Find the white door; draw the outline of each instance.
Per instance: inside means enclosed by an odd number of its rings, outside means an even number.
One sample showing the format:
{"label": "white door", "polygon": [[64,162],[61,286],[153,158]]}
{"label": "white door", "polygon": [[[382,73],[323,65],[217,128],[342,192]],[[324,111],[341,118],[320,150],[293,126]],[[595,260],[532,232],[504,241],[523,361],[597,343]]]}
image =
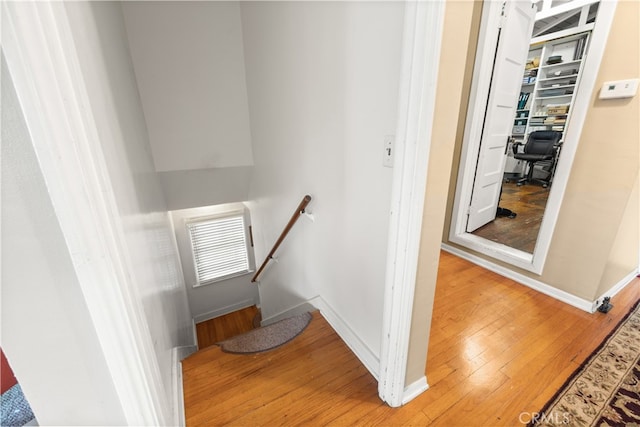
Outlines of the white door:
{"label": "white door", "polygon": [[508,1],[504,4],[502,26],[499,36],[487,107],[480,145],[480,149],[472,194],[466,231],[471,232],[495,219],[499,200],[506,157],[506,150],[512,129],[525,65],[527,58],[536,11],[531,1]]}

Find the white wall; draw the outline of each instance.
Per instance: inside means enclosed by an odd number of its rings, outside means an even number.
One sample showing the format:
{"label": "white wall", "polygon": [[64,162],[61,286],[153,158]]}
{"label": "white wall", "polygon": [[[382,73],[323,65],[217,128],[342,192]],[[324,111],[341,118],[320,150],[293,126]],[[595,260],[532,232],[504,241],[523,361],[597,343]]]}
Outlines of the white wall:
{"label": "white wall", "polygon": [[[190,183],[199,182],[212,193],[220,191],[225,194],[225,203],[247,200],[247,186],[226,186],[229,181],[219,177],[227,172],[212,172],[207,170],[252,166],[253,161],[243,54],[243,46],[239,2],[192,2],[170,1],[162,2],[123,2],[126,27],[141,99],[144,109],[155,166],[157,172],[182,171],[163,175],[163,187],[170,203],[177,197],[182,205],[175,209],[211,205],[201,188],[193,188]],[[251,169],[242,168],[233,170],[233,175],[244,174],[239,180],[247,182]]]}
{"label": "white wall", "polygon": [[3,58],[2,65],[2,130],[1,169],[2,173],[1,210],[2,277],[1,322],[2,346],[40,425],[122,425],[126,421],[78,281],[35,154],[27,127]]}
{"label": "white wall", "polygon": [[320,294],[343,321],[375,356],[379,357],[392,170],[382,166],[383,138],[395,132],[403,17],[402,3],[320,2],[242,2],[241,11],[255,167],[250,192],[257,263],[261,262],[305,193],[313,196],[309,209],[315,216],[315,223],[303,216],[277,252],[278,262],[272,262],[261,277],[260,294],[264,319]]}
{"label": "white wall", "polygon": [[634,185],[622,217],[618,231],[612,245],[596,294],[598,296],[610,293],[613,284],[617,284],[624,278],[629,276],[629,272],[638,272],[637,268],[639,252],[635,250],[640,244],[640,175],[637,170]]}
{"label": "white wall", "polygon": [[[249,213],[244,204],[240,203],[230,204],[172,211],[171,216],[183,270],[191,313],[196,323],[204,321],[259,303],[258,289],[256,283],[251,283],[252,273],[220,281],[207,285],[194,287],[197,283],[192,248],[186,225],[187,221],[194,218],[204,218],[239,210],[245,211],[245,223],[247,227],[251,225]],[[254,265],[253,252],[249,251],[250,265]]]}
{"label": "white wall", "polygon": [[218,168],[194,170],[162,172],[158,173],[169,211],[198,207],[247,201],[253,166],[240,167]]}
{"label": "white wall", "polygon": [[[132,294],[144,311],[141,315],[153,346],[154,353],[149,355],[157,364],[167,402],[172,402],[173,397],[171,380],[172,364],[171,351],[173,347],[193,345],[192,323],[174,236],[165,202],[153,164],[143,115],[128,47],[121,8],[118,2],[68,2],[64,4],[69,17],[72,32],[80,60],[80,65],[99,134],[100,142],[108,170],[110,183],[114,190],[120,223],[124,232],[129,269],[135,288]],[[167,403],[165,417],[169,420],[171,408]]]}

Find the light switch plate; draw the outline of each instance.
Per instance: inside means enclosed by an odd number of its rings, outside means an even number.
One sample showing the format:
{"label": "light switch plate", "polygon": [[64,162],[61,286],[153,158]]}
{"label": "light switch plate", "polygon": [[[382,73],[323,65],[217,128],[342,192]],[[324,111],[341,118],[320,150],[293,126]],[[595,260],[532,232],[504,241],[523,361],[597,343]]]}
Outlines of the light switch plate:
{"label": "light switch plate", "polygon": [[627,79],[629,80],[624,80],[605,82],[602,87],[599,96],[600,99],[605,99],[628,98],[635,96],[638,86],[638,79]]}
{"label": "light switch plate", "polygon": [[384,138],[383,166],[391,168],[393,167],[394,145],[394,135],[386,135]]}

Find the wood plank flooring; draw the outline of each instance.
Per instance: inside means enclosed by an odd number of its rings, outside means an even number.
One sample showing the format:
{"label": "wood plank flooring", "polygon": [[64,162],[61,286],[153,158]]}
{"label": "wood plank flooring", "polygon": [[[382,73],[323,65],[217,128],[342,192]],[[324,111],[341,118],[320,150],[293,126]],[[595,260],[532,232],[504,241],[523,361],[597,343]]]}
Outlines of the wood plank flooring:
{"label": "wood plank flooring", "polygon": [[200,323],[196,324],[196,332],[198,343],[198,348],[203,349],[223,340],[249,331],[254,328],[254,319],[258,314],[258,310],[256,306],[252,306],[241,310],[231,313]]}
{"label": "wood plank flooring", "polygon": [[390,408],[378,399],[376,382],[318,313],[304,332],[290,343],[271,352],[247,356],[222,353],[218,347],[209,347],[182,361],[187,426],[237,425],[241,426],[314,425],[354,426],[361,425],[505,426],[520,425],[528,420],[528,413],[539,410],[568,377],[605,337],[640,296],[640,279],[636,279],[611,301],[615,308],[608,314],[588,314],[481,268],[443,251],[441,257],[426,371],[430,389],[402,408]]}
{"label": "wood plank flooring", "polygon": [[546,205],[550,189],[536,184],[526,184],[518,187],[515,182],[503,183],[500,207],[508,209],[518,214],[515,218],[500,217],[478,229],[473,234],[529,253],[533,253]]}

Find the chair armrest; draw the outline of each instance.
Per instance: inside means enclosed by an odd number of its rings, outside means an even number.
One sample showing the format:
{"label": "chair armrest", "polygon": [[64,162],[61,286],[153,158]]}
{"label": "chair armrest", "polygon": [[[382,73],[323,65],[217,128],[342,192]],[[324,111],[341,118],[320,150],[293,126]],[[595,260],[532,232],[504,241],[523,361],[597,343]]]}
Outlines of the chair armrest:
{"label": "chair armrest", "polygon": [[518,154],[518,147],[525,144],[521,143],[523,142],[517,141],[512,143],[512,150],[514,155],[517,154]]}

